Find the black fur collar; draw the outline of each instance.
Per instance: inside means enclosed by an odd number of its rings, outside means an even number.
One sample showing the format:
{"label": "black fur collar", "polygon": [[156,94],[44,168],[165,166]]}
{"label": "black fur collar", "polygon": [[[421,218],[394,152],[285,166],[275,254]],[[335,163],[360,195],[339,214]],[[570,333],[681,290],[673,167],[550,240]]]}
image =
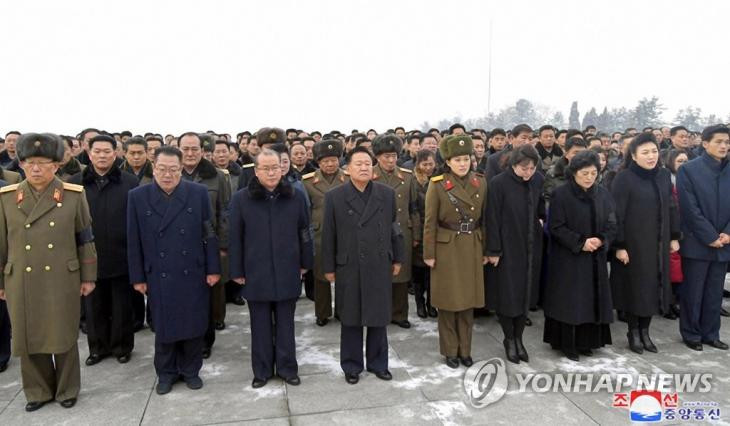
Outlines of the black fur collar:
{"label": "black fur collar", "polygon": [[[265,199],[268,191],[261,185],[257,177],[254,176],[249,182],[247,187],[250,197],[258,200]],[[289,198],[293,196],[294,192],[292,185],[288,182],[286,178],[282,177],[281,181],[274,190],[274,194],[282,197]]]}
{"label": "black fur collar", "polygon": [[[94,183],[98,175],[95,171],[93,165],[89,165],[83,170],[82,175],[82,182],[84,185]],[[121,170],[116,167],[112,167],[109,172],[105,176],[112,182],[117,183],[121,182]]]}

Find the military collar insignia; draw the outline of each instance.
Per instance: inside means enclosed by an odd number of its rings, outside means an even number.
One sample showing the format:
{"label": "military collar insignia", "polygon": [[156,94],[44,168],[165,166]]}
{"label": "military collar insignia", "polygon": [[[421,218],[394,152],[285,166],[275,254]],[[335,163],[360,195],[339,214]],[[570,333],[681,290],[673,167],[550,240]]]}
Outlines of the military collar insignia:
{"label": "military collar insignia", "polygon": [[340,174],[339,176],[339,180],[342,182],[346,181],[345,180],[345,178],[343,174]]}
{"label": "military collar insignia", "polygon": [[376,180],[380,177],[379,176],[377,173],[373,173],[372,180]]}
{"label": "military collar insignia", "polygon": [[57,187],[54,191],[53,198],[56,202],[59,208],[60,206],[61,208],[61,204],[63,196],[63,195],[62,191],[58,188]]}
{"label": "military collar insignia", "polygon": [[316,184],[320,181],[319,177],[315,177],[315,178],[312,183],[313,184],[317,185]]}
{"label": "military collar insignia", "polygon": [[445,190],[448,191],[452,190],[454,188],[454,184],[449,180],[448,179],[444,181],[442,185],[443,185]]}
{"label": "military collar insignia", "polygon": [[473,187],[474,186],[475,188],[479,188],[480,185],[479,178],[475,176],[474,175],[470,181]]}
{"label": "military collar insignia", "polygon": [[16,203],[19,204],[23,202],[24,198],[24,191],[21,189],[19,189],[16,194]]}

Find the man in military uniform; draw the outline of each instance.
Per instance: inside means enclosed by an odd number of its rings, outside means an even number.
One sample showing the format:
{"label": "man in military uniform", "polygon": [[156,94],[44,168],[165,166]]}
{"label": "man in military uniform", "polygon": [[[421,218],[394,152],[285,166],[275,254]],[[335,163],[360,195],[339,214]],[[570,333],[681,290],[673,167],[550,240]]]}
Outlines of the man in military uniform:
{"label": "man in military uniform", "polygon": [[373,168],[373,181],[380,182],[394,189],[396,193],[397,210],[397,222],[402,230],[405,250],[402,267],[398,275],[393,278],[393,310],[391,322],[403,328],[410,328],[411,324],[408,320],[408,285],[411,279],[412,259],[412,246],[421,242],[413,240],[415,235],[420,240],[421,226],[420,215],[416,205],[418,194],[416,183],[411,170],[397,167],[397,157],[401,151],[403,144],[401,139],[393,134],[378,135],[373,141],[372,148],[378,164]]}
{"label": "man in military uniform", "polygon": [[86,295],[93,291],[97,265],[89,208],[81,186],[65,183],[55,176],[64,152],[64,142],[57,135],[28,133],[19,138],[18,155],[26,172],[27,179],[19,184],[7,186],[0,189],[0,260],[4,273],[0,280],[0,299],[7,300],[13,330],[12,351],[21,358],[21,373],[24,391],[27,399],[26,411],[34,411],[55,398],[65,409],[74,406],[80,389],[79,353],[77,344],[78,336],[80,301],[79,294]]}
{"label": "man in military uniform", "polygon": [[325,326],[332,315],[332,298],[330,284],[323,274],[322,267],[321,249],[325,194],[332,189],[346,182],[348,178],[343,170],[339,169],[339,161],[343,151],[343,145],[338,139],[323,139],[312,147],[313,157],[319,166],[319,170],[302,176],[302,180],[309,196],[311,203],[311,221],[314,232],[315,252],[314,274],[315,284],[315,307],[316,325]]}
{"label": "man in military uniform", "polygon": [[[227,264],[228,228],[227,210],[231,196],[231,188],[224,173],[216,168],[211,162],[203,158],[203,143],[198,133],[189,132],[180,136],[179,143],[183,155],[182,166],[183,164],[182,179],[202,184],[207,187],[213,211],[213,224],[219,245],[221,261]],[[225,326],[225,287],[219,283],[212,287],[210,302],[210,325],[205,337],[205,343],[203,351],[203,358],[209,358],[215,339],[215,329],[222,330]]]}

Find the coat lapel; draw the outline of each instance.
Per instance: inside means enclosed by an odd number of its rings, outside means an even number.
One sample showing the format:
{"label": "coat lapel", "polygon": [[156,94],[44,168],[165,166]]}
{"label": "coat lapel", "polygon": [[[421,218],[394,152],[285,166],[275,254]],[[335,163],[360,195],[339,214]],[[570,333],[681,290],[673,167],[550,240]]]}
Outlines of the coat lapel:
{"label": "coat lapel", "polygon": [[26,220],[27,225],[33,223],[49,211],[57,207],[57,204],[53,197],[56,191],[63,193],[63,182],[57,178],[54,179],[44,193],[40,196],[38,201],[32,209]]}
{"label": "coat lapel", "polygon": [[188,183],[181,181],[177,188],[172,194],[169,205],[160,223],[160,227],[158,231],[164,230],[177,216],[185,207],[187,203],[188,193]]}
{"label": "coat lapel", "polygon": [[367,203],[361,216],[359,221],[359,225],[364,225],[378,210],[381,205],[381,195],[374,183],[370,183],[374,186],[373,187]]}
{"label": "coat lapel", "polygon": [[460,183],[454,181],[453,188],[450,192],[453,196],[461,201],[470,207],[474,206],[474,202],[469,194],[470,189],[469,188],[470,183],[468,181],[465,187],[462,187]]}
{"label": "coat lapel", "polygon": [[[16,202],[20,208],[27,218],[30,216],[36,204],[36,202],[30,193],[31,189],[27,181],[20,182],[20,184],[16,192]],[[27,224],[31,222],[26,221]]]}
{"label": "coat lapel", "polygon": [[346,201],[358,216],[362,216],[364,210],[366,206],[359,195],[357,193],[357,189],[350,183],[348,183],[348,187],[346,195]]}

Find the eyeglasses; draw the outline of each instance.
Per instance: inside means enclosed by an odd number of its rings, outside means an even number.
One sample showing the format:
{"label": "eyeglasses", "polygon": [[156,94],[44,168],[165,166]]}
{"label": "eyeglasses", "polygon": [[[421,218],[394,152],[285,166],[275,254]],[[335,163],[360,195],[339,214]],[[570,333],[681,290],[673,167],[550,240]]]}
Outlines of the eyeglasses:
{"label": "eyeglasses", "polygon": [[167,174],[174,175],[178,174],[181,170],[181,168],[177,167],[166,168],[162,167],[155,167],[155,170],[161,175],[165,175]]}
{"label": "eyeglasses", "polygon": [[270,167],[256,167],[256,169],[262,172],[267,174],[280,172],[281,171],[281,167],[279,166],[272,166]]}
{"label": "eyeglasses", "polygon": [[48,165],[56,163],[53,161],[23,161],[24,165],[29,168],[37,167],[41,168]]}

